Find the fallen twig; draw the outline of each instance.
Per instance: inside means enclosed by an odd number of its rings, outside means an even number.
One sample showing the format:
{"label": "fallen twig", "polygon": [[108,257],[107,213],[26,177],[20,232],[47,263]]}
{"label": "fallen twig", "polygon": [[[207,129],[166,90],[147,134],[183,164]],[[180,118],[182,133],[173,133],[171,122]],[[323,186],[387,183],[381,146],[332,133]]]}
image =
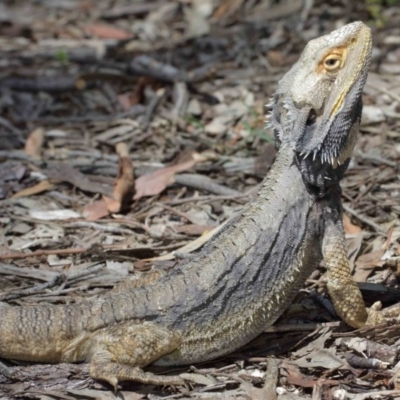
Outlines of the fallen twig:
{"label": "fallen twig", "polygon": [[206,176],[198,174],[177,174],[174,179],[176,183],[184,186],[188,186],[202,191],[207,191],[218,195],[229,196],[238,196],[242,194],[242,193],[236,190],[217,183],[210,178]]}
{"label": "fallen twig", "polygon": [[386,235],[387,233],[386,231],[373,221],[366,217],[362,215],[358,212],[349,206],[345,204],[343,204],[343,209],[347,212],[355,217],[365,224],[373,228],[376,232]]}

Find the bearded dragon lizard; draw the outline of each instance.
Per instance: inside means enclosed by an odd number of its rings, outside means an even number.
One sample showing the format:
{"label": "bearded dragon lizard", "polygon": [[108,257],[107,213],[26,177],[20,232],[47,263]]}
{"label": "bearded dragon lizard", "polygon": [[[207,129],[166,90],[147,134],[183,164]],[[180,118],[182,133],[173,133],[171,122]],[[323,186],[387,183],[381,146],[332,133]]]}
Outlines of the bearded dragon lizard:
{"label": "bearded dragon lizard", "polygon": [[90,376],[103,380],[116,387],[119,381],[133,380],[144,383],[180,385],[184,381],[178,376],[159,376],[142,369],[149,364],[162,365],[190,364],[213,359],[233,351],[246,344],[275,322],[292,300],[307,278],[323,258],[326,264],[328,279],[327,287],[337,313],[346,323],[355,328],[380,323],[390,316],[390,311],[379,310],[379,304],[367,310],[357,286],[351,277],[343,230],[339,183],[349,163],[358,131],[362,105],[361,94],[367,75],[371,51],[371,30],[361,22],[355,22],[309,42],[298,61],[282,79],[272,100],[271,124],[274,129],[278,151],[277,159],[254,199],[235,217],[192,259],[184,260],[169,273],[150,282],[129,283],[100,297],[68,305],[48,305],[14,306],[0,302],[0,358],[47,363],[90,361]]}

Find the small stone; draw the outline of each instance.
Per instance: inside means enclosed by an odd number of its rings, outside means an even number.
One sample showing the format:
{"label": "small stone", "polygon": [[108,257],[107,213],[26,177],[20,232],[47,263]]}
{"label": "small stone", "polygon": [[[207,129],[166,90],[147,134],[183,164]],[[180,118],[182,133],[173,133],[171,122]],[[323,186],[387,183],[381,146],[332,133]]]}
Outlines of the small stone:
{"label": "small stone", "polygon": [[195,98],[192,98],[188,104],[187,113],[195,116],[199,116],[202,114],[202,110],[200,102]]}
{"label": "small stone", "polygon": [[232,115],[236,118],[234,119],[243,117],[248,111],[248,107],[242,102],[244,101],[236,100],[229,106],[229,110],[231,114]]}
{"label": "small stone", "polygon": [[374,106],[370,105],[366,105],[363,107],[362,116],[362,125],[367,125],[373,123],[377,123],[385,121],[385,116],[381,108],[379,107]]}
{"label": "small stone", "polygon": [[211,122],[205,126],[205,132],[211,135],[219,135],[225,133],[227,129],[227,126],[223,123],[223,119],[217,117]]}
{"label": "small stone", "polygon": [[244,98],[243,103],[248,107],[253,107],[254,103],[254,93],[250,92],[248,92]]}

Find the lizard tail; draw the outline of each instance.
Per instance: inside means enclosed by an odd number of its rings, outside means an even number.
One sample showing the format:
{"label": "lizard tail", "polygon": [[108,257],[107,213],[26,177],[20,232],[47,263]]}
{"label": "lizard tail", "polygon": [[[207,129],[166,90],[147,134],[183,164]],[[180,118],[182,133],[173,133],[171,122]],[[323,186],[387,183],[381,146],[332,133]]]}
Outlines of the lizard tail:
{"label": "lizard tail", "polygon": [[41,362],[59,362],[62,355],[62,351],[83,329],[82,324],[85,319],[81,309],[76,304],[72,305],[53,305],[49,304],[43,305],[15,306],[0,302],[0,357],[10,359]]}

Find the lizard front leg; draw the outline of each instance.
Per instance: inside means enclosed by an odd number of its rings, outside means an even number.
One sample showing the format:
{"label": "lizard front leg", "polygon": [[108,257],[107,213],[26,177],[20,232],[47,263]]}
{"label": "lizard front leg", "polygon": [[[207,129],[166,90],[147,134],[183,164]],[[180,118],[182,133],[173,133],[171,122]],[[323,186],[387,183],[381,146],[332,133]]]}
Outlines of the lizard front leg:
{"label": "lizard front leg", "polygon": [[184,381],[180,377],[156,375],[150,372],[144,372],[142,368],[178,348],[181,342],[181,335],[168,329],[149,322],[127,321],[116,325],[103,328],[93,333],[80,344],[81,348],[72,351],[83,351],[91,361],[89,369],[91,377],[109,382],[116,390],[119,381],[135,381],[147,384],[164,385],[183,385]]}
{"label": "lizard front leg", "polygon": [[[369,309],[366,308],[360,291],[351,274],[342,221],[342,215],[341,211],[335,212],[331,209],[325,214],[324,231],[322,242],[322,252],[325,261],[328,274],[328,291],[333,303],[336,312],[343,321],[354,328],[360,328],[366,325],[377,325],[387,322],[398,322],[400,314],[400,303],[381,310],[382,304],[379,302],[374,303]],[[337,202],[334,209],[339,209]]]}
{"label": "lizard front leg", "polygon": [[359,328],[365,325],[376,325],[384,322],[386,318],[394,316],[400,309],[390,311],[386,310],[379,311],[381,307],[380,303],[376,303],[367,311],[360,291],[357,285],[352,278],[347,253],[341,213],[334,215],[329,211],[325,217],[324,233],[322,243],[322,250],[327,269],[328,279],[327,287],[336,311],[340,318],[344,320],[347,324],[355,328]]}
{"label": "lizard front leg", "polygon": [[337,314],[349,325],[355,328],[359,328],[365,325],[368,315],[360,290],[352,278],[348,259],[343,227],[340,220],[334,221],[330,214],[326,221],[322,243],[322,250],[324,259],[326,264],[328,279],[327,287]]}

